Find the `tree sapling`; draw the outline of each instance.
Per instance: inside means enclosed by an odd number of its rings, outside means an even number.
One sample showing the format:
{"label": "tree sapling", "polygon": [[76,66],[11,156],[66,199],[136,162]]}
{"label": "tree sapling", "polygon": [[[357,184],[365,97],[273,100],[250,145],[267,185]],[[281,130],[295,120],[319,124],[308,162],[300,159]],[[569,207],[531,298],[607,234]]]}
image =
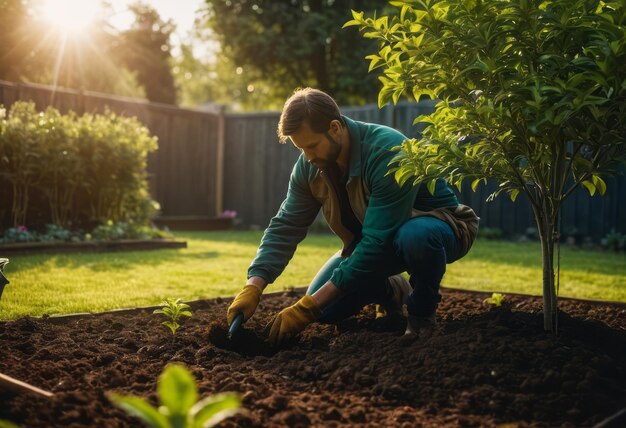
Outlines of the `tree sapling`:
{"label": "tree sapling", "polygon": [[167,299],[161,303],[162,309],[157,309],[153,311],[153,314],[162,314],[168,318],[168,320],[161,323],[170,329],[173,335],[175,335],[178,328],[181,326],[178,321],[184,316],[188,318],[192,316],[189,305],[182,303],[180,298],[174,299]]}

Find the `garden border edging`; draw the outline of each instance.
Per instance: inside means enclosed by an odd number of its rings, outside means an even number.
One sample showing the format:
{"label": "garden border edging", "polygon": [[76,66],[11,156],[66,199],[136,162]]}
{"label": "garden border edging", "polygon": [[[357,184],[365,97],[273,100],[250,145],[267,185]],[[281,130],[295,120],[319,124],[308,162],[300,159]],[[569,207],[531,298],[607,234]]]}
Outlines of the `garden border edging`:
{"label": "garden border edging", "polygon": [[71,253],[88,251],[89,252],[126,251],[168,249],[174,249],[187,248],[187,241],[162,239],[140,240],[142,239],[122,239],[124,240],[108,241],[66,242],[40,242],[0,244],[0,255],[9,258],[18,255],[27,255],[47,253]]}
{"label": "garden border edging", "polygon": [[[162,308],[161,304],[131,308],[122,308],[99,312],[89,312],[38,317],[54,322],[61,322],[93,316],[104,315],[130,314],[145,311],[149,311]],[[234,296],[220,296],[212,298],[199,299],[183,302],[190,306],[194,310],[206,308],[214,301],[220,302],[224,300],[229,300],[234,298]],[[609,305],[626,308],[626,302],[608,301],[589,299],[581,299],[566,297],[560,297],[560,299],[577,302],[585,303]],[[284,294],[293,296],[306,291],[307,287],[303,286],[291,289],[281,290],[263,293],[264,296],[268,296]],[[440,288],[446,291],[479,294],[489,296],[493,291],[472,290],[440,286]],[[518,293],[502,293],[505,294],[524,297],[542,298],[540,295],[533,295]]]}

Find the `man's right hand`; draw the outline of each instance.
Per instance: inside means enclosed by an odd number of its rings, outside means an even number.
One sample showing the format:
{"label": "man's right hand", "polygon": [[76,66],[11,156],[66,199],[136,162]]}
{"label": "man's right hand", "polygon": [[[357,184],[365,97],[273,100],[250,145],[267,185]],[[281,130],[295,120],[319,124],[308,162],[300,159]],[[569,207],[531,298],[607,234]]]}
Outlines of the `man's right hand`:
{"label": "man's right hand", "polygon": [[245,321],[252,317],[260,301],[260,297],[262,293],[262,289],[260,287],[253,284],[248,284],[243,289],[235,298],[227,311],[227,319],[228,325],[231,325],[234,319],[238,314],[243,313]]}

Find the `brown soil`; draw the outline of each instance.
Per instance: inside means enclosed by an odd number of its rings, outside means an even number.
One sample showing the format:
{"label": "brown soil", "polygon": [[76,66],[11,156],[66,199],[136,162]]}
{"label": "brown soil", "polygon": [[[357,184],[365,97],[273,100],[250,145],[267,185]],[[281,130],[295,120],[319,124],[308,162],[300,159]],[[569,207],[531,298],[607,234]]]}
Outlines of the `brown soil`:
{"label": "brown soil", "polygon": [[435,328],[420,332],[419,337],[402,337],[403,325],[375,320],[373,307],[368,307],[358,316],[336,325],[311,325],[299,338],[278,351],[266,345],[265,325],[278,310],[298,300],[297,293],[264,296],[259,312],[231,342],[226,339],[225,313],[229,299],[205,301],[183,325],[174,339],[158,317],[145,310],[123,314],[106,314],[61,320],[28,318],[0,324],[0,372],[56,393],[52,400],[0,391],[0,419],[8,419],[25,427],[140,426],[139,422],[111,404],[104,393],[111,390],[145,396],[156,405],[156,378],[168,362],[181,362],[190,367],[198,382],[202,396],[223,391],[239,391],[250,414],[230,419],[221,426],[407,426],[563,426],[591,426],[626,406],[626,306],[561,300],[560,334],[555,337],[542,331],[541,299],[507,295],[507,307],[491,308],[483,305],[484,294],[445,290]]}

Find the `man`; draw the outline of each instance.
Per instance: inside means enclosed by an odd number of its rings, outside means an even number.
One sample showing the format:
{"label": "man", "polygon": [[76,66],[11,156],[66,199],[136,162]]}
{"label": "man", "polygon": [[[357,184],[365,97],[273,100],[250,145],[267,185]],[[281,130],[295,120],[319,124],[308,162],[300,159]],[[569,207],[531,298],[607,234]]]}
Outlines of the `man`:
{"label": "man", "polygon": [[[422,326],[432,324],[440,298],[439,285],[448,264],[467,254],[477,231],[479,220],[470,208],[459,204],[456,196],[443,180],[439,180],[432,196],[425,186],[413,186],[411,179],[401,188],[391,175],[387,175],[389,164],[397,152],[392,150],[407,138],[390,127],[354,121],[341,115],[335,101],[328,95],[318,90],[307,88],[296,91],[285,103],[278,126],[278,134],[282,143],[288,138],[302,152],[292,171],[287,196],[266,230],[256,256],[249,268],[247,283],[228,309],[227,320],[230,325],[238,314],[243,313],[245,321],[256,311],[263,290],[281,274],[321,208],[330,227],[343,242],[343,249],[329,259],[313,280],[303,298],[277,315],[271,326],[270,342],[276,346],[299,333],[311,322],[335,322],[356,314],[367,304],[376,303],[383,313],[402,313],[405,303],[408,314],[407,334],[415,333]],[[406,271],[411,275],[408,283],[400,274]]]}

